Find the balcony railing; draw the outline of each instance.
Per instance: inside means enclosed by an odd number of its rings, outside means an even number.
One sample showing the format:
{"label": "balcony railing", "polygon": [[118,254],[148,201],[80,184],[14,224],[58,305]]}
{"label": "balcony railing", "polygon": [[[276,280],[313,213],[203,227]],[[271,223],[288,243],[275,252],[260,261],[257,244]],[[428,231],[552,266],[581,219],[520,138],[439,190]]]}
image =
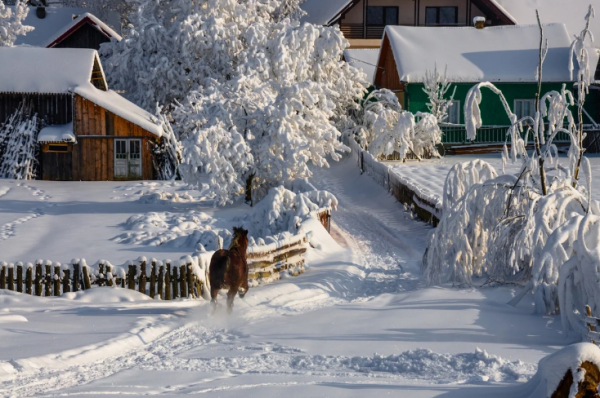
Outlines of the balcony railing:
{"label": "balcony railing", "polygon": [[[442,141],[445,144],[472,144],[495,143],[503,143],[507,141],[507,132],[510,126],[484,126],[477,130],[476,138],[472,141],[467,141],[466,129],[464,125],[440,124],[440,127],[443,132]],[[567,134],[563,133],[559,133],[554,140],[554,143],[569,142],[569,138]]]}
{"label": "balcony railing", "polygon": [[[341,23],[340,29],[344,35],[348,39],[381,39],[385,30],[385,26],[367,26],[366,37],[364,30],[364,24],[360,23]],[[426,25],[429,26],[464,26],[464,24],[439,24],[437,25]],[[411,24],[402,24],[400,25],[393,25],[396,26],[415,26]]]}

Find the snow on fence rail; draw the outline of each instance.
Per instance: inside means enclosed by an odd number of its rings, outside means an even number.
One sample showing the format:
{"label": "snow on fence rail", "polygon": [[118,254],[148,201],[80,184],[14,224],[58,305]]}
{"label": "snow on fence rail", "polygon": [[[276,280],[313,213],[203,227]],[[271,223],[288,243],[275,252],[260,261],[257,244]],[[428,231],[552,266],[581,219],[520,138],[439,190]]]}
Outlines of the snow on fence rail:
{"label": "snow on fence rail", "polygon": [[363,150],[354,140],[350,138],[347,144],[352,149],[352,153],[358,164],[362,172],[366,172],[379,184],[385,188],[399,201],[410,207],[413,212],[422,220],[436,226],[441,218],[442,203],[436,198],[422,193],[416,184],[414,184],[395,173],[387,166],[376,159],[368,152]]}
{"label": "snow on fence rail", "polygon": [[596,344],[596,342],[600,342],[600,329],[599,331],[600,323],[600,319],[592,316],[591,307],[588,305],[586,305],[586,310],[587,316],[585,317],[585,321],[589,329],[587,336],[587,341]]}
{"label": "snow on fence rail", "polygon": [[[169,260],[159,261],[155,259],[148,260],[143,256],[134,261],[127,261],[124,265],[116,266],[105,260],[101,260],[89,267],[84,259],[73,259],[70,264],[62,264],[46,260],[37,260],[35,264],[18,262],[14,264],[0,263],[0,288],[38,296],[59,296],[63,293],[88,290],[94,286],[120,287],[138,291],[151,297],[166,300],[185,298],[209,297],[208,271],[213,252],[205,252],[195,256],[188,256],[181,260],[173,261]],[[280,279],[280,273],[285,271],[291,276],[296,276],[304,272],[304,254],[308,247],[306,234],[302,232],[296,235],[265,245],[250,246],[247,251],[250,285],[254,286]],[[314,214],[329,232],[331,214],[330,209],[320,209]]]}

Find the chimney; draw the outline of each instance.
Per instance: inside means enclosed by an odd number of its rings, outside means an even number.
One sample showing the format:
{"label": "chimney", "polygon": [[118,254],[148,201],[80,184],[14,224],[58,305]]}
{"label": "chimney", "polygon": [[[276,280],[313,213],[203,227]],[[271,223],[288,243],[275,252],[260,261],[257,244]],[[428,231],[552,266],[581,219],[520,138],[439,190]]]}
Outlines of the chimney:
{"label": "chimney", "polygon": [[72,14],[72,20],[74,20],[78,18],[78,15],[76,14]]}
{"label": "chimney", "polygon": [[44,19],[46,16],[46,10],[44,6],[38,6],[36,9],[36,16],[40,19]]}
{"label": "chimney", "polygon": [[473,22],[475,28],[478,29],[484,29],[486,21],[486,19],[485,17],[477,16],[478,17],[474,17]]}

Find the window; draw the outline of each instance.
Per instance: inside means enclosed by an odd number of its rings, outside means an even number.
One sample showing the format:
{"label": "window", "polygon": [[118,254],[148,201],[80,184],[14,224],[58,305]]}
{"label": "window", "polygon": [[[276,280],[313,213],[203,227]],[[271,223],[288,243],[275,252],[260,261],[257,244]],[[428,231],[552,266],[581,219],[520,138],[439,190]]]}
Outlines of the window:
{"label": "window", "polygon": [[528,116],[535,117],[535,100],[528,99],[524,100],[520,99],[514,101],[514,111],[518,119]]}
{"label": "window", "polygon": [[398,25],[398,7],[369,6],[367,9],[367,26],[375,26]]}
{"label": "window", "polygon": [[454,124],[460,124],[460,101],[456,100],[453,100],[451,104],[448,108],[448,115],[446,121],[447,123]]}
{"label": "window", "polygon": [[45,144],[42,149],[43,152],[69,152],[69,146],[66,144],[57,143],[55,144]]}
{"label": "window", "polygon": [[454,25],[458,23],[458,7],[426,7],[425,20],[425,25]]}

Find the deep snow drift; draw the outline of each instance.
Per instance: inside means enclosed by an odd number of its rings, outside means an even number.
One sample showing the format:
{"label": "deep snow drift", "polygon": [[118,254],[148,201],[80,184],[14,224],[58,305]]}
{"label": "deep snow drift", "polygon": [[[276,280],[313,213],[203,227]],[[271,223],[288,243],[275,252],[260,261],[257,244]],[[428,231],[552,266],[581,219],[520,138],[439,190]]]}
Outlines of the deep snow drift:
{"label": "deep snow drift", "polygon": [[[34,394],[84,396],[163,394],[169,396],[210,394],[221,396],[317,396],[338,397],[394,395],[416,397],[468,397],[495,396],[527,397],[524,383],[534,375],[539,360],[572,340],[563,335],[557,317],[534,315],[532,298],[526,297],[516,309],[506,304],[515,293],[512,287],[469,289],[447,287],[423,288],[420,265],[430,227],[411,218],[401,205],[367,175],[361,175],[353,160],[345,160],[328,170],[318,171],[312,182],[320,189],[330,190],[340,202],[330,237],[314,220],[313,247],[307,254],[307,273],[250,290],[244,300],[236,299],[233,315],[228,317],[221,307],[213,317],[206,301],[154,301],[133,292],[100,288],[59,298],[38,298],[0,291],[0,395],[29,396]],[[169,212],[185,214],[191,210],[206,213],[208,225],[225,226],[245,211],[242,206],[215,210],[201,192],[192,192],[183,200],[140,201],[142,190],[169,197],[163,191],[185,196],[184,188],[156,183],[18,183],[3,180],[0,185],[9,188],[0,200],[2,222],[9,224],[0,251],[13,258],[32,257],[67,259],[74,257],[130,259],[153,250],[175,258],[177,253],[188,254],[191,248],[116,242],[112,238],[124,232],[122,223],[134,214]]]}

